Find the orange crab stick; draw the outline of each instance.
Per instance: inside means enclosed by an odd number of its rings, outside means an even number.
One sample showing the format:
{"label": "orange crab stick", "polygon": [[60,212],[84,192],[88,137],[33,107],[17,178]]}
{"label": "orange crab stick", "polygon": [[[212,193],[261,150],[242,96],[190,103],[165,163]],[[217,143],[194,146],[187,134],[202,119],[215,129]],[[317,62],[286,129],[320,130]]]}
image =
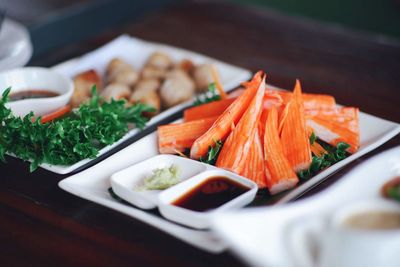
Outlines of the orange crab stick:
{"label": "orange crab stick", "polygon": [[160,153],[167,153],[174,154],[179,151],[181,152],[191,147],[196,138],[200,136],[206,132],[211,126],[218,117],[213,117],[211,118],[202,119],[189,122],[174,124],[163,125],[158,127],[158,144]]}
{"label": "orange crab stick", "polygon": [[296,83],[292,98],[286,107],[287,113],[282,124],[281,140],[284,153],[291,165],[293,169],[296,173],[304,169],[308,169],[312,159],[310,145],[306,125],[303,102],[302,101],[301,86],[299,80],[296,80]]}
{"label": "orange crab stick", "polygon": [[[265,187],[262,171],[264,167],[263,160],[262,149],[260,140],[256,141],[258,134],[258,124],[262,111],[263,99],[265,91],[265,76],[258,87],[257,92],[250,105],[237,125],[228,137],[225,142],[216,163],[217,167],[223,168],[258,181],[259,186]],[[257,174],[261,169],[261,177]]]}
{"label": "orange crab stick", "polygon": [[266,90],[266,92],[264,96],[264,101],[263,105],[264,109],[269,109],[274,106],[275,107],[281,107],[284,103],[282,98],[277,92],[279,91],[273,90]]}
{"label": "orange crab stick", "polygon": [[[303,101],[305,110],[313,109],[316,110],[328,110],[335,109],[336,106],[336,102],[334,97],[330,95],[322,94],[317,94],[303,93],[302,96]],[[268,108],[272,106],[279,106],[283,104],[287,104],[291,100],[293,93],[288,91],[283,90],[269,89],[267,88],[265,97],[264,101],[264,108]],[[242,92],[238,90],[233,96],[237,96]]]}
{"label": "orange crab stick", "polygon": [[[305,110],[306,109],[334,109],[336,106],[335,98],[334,97],[330,95],[320,94],[309,94],[305,93],[301,95],[303,100]],[[292,92],[284,91],[277,91],[277,92],[282,98],[284,104],[289,103],[293,95],[293,93]]]}
{"label": "orange crab stick", "polygon": [[198,106],[193,107],[185,110],[184,113],[184,121],[186,122],[201,119],[217,116],[221,115],[234,101],[236,99],[228,98],[227,99],[219,100],[220,101],[215,101]]}
{"label": "orange crab stick", "polygon": [[333,121],[337,123],[342,127],[346,128],[354,132],[359,134],[359,109],[354,107],[343,107],[330,110],[306,110],[306,118],[316,118],[321,119],[327,121]]}
{"label": "orange crab stick", "polygon": [[249,152],[244,155],[243,163],[244,161],[243,167],[239,174],[252,180],[257,184],[259,189],[266,188],[267,186],[267,182],[265,176],[265,170],[262,141],[260,137],[258,128],[255,129],[254,135],[250,137],[249,141],[250,145]]}
{"label": "orange crab stick", "polygon": [[333,121],[327,121],[316,117],[307,119],[307,125],[312,128],[317,137],[322,140],[334,146],[335,146],[340,142],[345,142],[351,146],[347,149],[348,152],[353,153],[357,151],[359,147],[359,133],[344,127],[340,123]]}
{"label": "orange crab stick", "polygon": [[298,182],[298,178],[292,168],[287,158],[285,157],[278,133],[278,115],[277,111],[275,107],[273,107],[268,114],[268,117],[265,125],[264,144],[265,171],[266,179],[266,183],[269,190],[271,194],[276,194],[294,187]]}
{"label": "orange crab stick", "polygon": [[190,157],[194,159],[198,159],[203,156],[207,153],[209,147],[214,145],[215,140],[225,140],[231,132],[232,126],[237,124],[240,119],[254,97],[261,82],[262,76],[261,78],[262,72],[257,72],[251,81],[244,83],[246,89],[244,93],[240,96],[221,114],[208,131],[195,140],[191,148]]}

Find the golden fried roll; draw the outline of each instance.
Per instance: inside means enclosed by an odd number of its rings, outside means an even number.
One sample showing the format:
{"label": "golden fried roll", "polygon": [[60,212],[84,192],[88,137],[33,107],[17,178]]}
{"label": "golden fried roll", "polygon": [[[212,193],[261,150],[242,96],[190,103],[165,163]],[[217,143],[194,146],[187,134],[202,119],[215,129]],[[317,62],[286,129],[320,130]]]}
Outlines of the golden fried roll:
{"label": "golden fried roll", "polygon": [[131,103],[135,103],[140,102],[148,105],[155,108],[157,110],[154,112],[152,112],[148,115],[153,116],[159,113],[160,111],[161,106],[161,102],[159,94],[154,90],[150,90],[143,88],[142,89],[138,89],[133,92],[130,97],[129,102]]}
{"label": "golden fried roll", "polygon": [[139,72],[135,71],[133,67],[125,61],[121,59],[117,58],[113,58],[109,63],[107,67],[106,72],[107,82],[110,83],[117,83],[124,84],[128,86],[132,87],[136,84],[139,79]]}
{"label": "golden fried roll", "polygon": [[164,69],[162,69],[150,66],[145,66],[142,70],[141,75],[142,79],[164,79],[167,71]]}
{"label": "golden fried roll", "polygon": [[146,63],[146,66],[150,66],[156,68],[165,70],[171,67],[173,62],[172,61],[170,57],[166,54],[162,52],[158,51],[151,54]]}
{"label": "golden fried roll", "polygon": [[160,88],[161,84],[159,80],[153,78],[151,79],[143,79],[138,82],[134,88],[134,91],[139,90],[152,91],[156,91]]}
{"label": "golden fried roll", "polygon": [[72,107],[76,107],[90,99],[91,95],[91,90],[94,84],[97,88],[97,92],[101,92],[102,88],[102,82],[100,77],[95,70],[89,70],[84,72],[83,72],[75,76],[73,80],[74,84],[74,91],[70,101]]}
{"label": "golden fried roll", "polygon": [[208,64],[204,64],[196,66],[195,65],[193,72],[193,78],[196,85],[196,91],[198,92],[202,92],[207,91],[208,87],[209,84],[213,82],[211,74],[212,69],[212,65]]}
{"label": "golden fried roll", "polygon": [[133,69],[133,68],[130,64],[123,60],[119,58],[113,58],[108,64],[106,70],[106,76],[108,77],[112,76],[116,73],[123,70],[129,69]]}
{"label": "golden fried roll", "polygon": [[110,84],[106,86],[101,94],[101,95],[106,101],[110,101],[112,99],[118,100],[120,99],[124,99],[128,100],[131,94],[131,90],[128,85],[117,83],[110,83]]}
{"label": "golden fried roll", "polygon": [[188,100],[192,98],[194,94],[195,88],[194,82],[192,80],[185,71],[180,69],[176,69],[169,72],[166,77],[165,81],[164,81],[160,90],[160,95],[162,102],[163,107],[168,108],[180,103]]}
{"label": "golden fried roll", "polygon": [[115,73],[109,81],[111,83],[115,83],[124,84],[130,87],[132,87],[136,84],[139,79],[139,73],[133,70],[125,69],[127,70],[118,71],[120,72]]}

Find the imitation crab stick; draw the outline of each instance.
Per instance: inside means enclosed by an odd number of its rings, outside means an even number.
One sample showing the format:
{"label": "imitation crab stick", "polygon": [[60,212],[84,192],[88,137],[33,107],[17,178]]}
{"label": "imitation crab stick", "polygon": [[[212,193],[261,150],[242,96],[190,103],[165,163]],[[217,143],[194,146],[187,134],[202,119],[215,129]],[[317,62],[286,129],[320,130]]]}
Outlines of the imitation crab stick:
{"label": "imitation crab stick", "polygon": [[[336,102],[334,97],[330,95],[322,94],[317,94],[303,93],[302,96],[304,107],[306,111],[310,109],[319,110],[328,110],[335,109],[336,105]],[[293,94],[292,92],[282,90],[268,89],[267,87],[266,94],[264,101],[264,108],[269,108],[272,106],[279,106],[283,104],[287,104],[290,101]],[[236,97],[243,93],[243,89],[238,89],[229,95],[229,97]]]}
{"label": "imitation crab stick", "polygon": [[265,127],[264,142],[265,173],[267,186],[271,194],[276,194],[280,192],[294,187],[298,183],[298,179],[283,151],[282,145],[278,133],[278,116],[277,111],[275,107],[273,107],[268,114],[268,116]]}
{"label": "imitation crab stick", "polygon": [[179,150],[181,152],[191,147],[194,141],[208,130],[217,118],[218,117],[209,118],[198,120],[183,123],[163,125],[158,127],[158,144],[160,153],[175,153]]}
{"label": "imitation crab stick", "polygon": [[[258,124],[262,111],[263,99],[265,91],[265,76],[260,84],[254,97],[251,103],[235,128],[228,137],[225,142],[218,157],[216,164],[217,167],[223,168],[258,181],[260,187],[265,187],[265,183],[263,180],[263,170],[264,168],[261,141],[257,140],[258,132]],[[258,173],[261,171],[260,176]]]}
{"label": "imitation crab stick", "polygon": [[339,108],[336,108],[332,110],[306,110],[306,118],[313,118],[315,117],[327,121],[333,121],[340,124],[341,126],[350,130],[354,132],[359,133],[359,109],[354,107],[343,107]]}
{"label": "imitation crab stick", "polygon": [[240,96],[221,114],[208,131],[198,138],[196,139],[191,148],[190,157],[194,159],[198,159],[207,153],[209,147],[214,145],[215,140],[225,140],[231,132],[232,125],[236,125],[243,114],[249,106],[249,105],[256,94],[262,79],[262,72],[258,72],[253,78],[250,82],[243,83],[246,89],[244,93]]}
{"label": "imitation crab stick", "polygon": [[[302,93],[302,98],[305,110],[310,109],[334,109],[336,106],[336,102],[334,97],[329,95],[321,94],[310,94],[304,93],[303,95]],[[284,91],[276,91],[282,98],[284,104],[289,103],[293,95],[293,93],[292,92]]]}
{"label": "imitation crab stick", "polygon": [[334,146],[336,146],[340,142],[345,142],[351,146],[347,149],[348,152],[353,153],[357,151],[359,147],[359,133],[351,130],[343,126],[339,123],[334,121],[327,121],[316,117],[307,119],[307,125],[312,128],[315,134],[322,140]]}
{"label": "imitation crab stick", "polygon": [[186,122],[201,119],[218,116],[220,115],[233,103],[235,99],[231,98],[226,98],[228,99],[225,99],[208,103],[193,107],[185,110],[184,113],[184,121]]}
{"label": "imitation crab stick", "polygon": [[282,97],[278,94],[276,90],[266,90],[266,92],[264,96],[263,108],[265,109],[269,109],[272,107],[280,107],[284,104],[283,101]]}
{"label": "imitation crab stick", "polygon": [[257,184],[259,189],[266,188],[267,184],[265,174],[265,169],[263,151],[263,147],[260,135],[259,134],[258,127],[254,132],[253,136],[251,136],[249,141],[250,145],[249,151],[244,156],[243,162],[244,162],[242,170],[237,173],[252,180]]}
{"label": "imitation crab stick", "polygon": [[282,124],[281,139],[284,153],[291,165],[293,169],[296,173],[304,169],[308,169],[311,162],[311,153],[309,139],[307,131],[303,105],[300,82],[297,79],[292,99],[288,103],[285,109],[287,109],[287,113]]}
{"label": "imitation crab stick", "polygon": [[260,119],[258,123],[258,131],[261,138],[262,136],[261,141],[262,145],[264,145],[264,138],[263,138],[265,131],[265,124],[268,116],[269,110],[270,109],[263,109],[262,113],[261,114]]}

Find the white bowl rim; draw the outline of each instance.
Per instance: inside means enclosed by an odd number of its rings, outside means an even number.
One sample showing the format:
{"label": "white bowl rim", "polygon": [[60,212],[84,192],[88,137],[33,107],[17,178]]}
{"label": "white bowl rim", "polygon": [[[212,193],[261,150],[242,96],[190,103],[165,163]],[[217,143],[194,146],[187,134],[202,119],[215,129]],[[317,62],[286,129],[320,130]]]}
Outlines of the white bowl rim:
{"label": "white bowl rim", "polygon": [[[57,92],[60,95],[52,97],[24,99],[10,102],[6,103],[7,108],[16,109],[20,107],[44,105],[48,104],[55,103],[63,102],[68,103],[74,91],[74,87],[73,83],[71,79],[58,72],[48,68],[42,67],[20,67],[22,68],[17,68],[0,72],[0,78],[9,75],[29,75],[33,73],[37,73],[41,76],[49,76],[49,75],[53,77],[62,84]],[[11,93],[13,90],[13,85],[6,85],[6,88],[0,88],[1,95],[7,88],[11,87]],[[44,90],[52,91],[57,91],[50,88],[45,88]],[[31,107],[36,116],[35,107]],[[19,86],[16,86],[16,93],[18,90]]]}

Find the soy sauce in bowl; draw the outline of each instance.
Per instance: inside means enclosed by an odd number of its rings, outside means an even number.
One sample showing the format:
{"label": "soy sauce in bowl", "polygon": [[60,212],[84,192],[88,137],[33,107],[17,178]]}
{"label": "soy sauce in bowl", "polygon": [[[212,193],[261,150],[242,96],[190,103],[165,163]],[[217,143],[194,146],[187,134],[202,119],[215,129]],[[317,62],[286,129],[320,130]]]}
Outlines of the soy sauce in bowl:
{"label": "soy sauce in bowl", "polygon": [[247,187],[223,176],[214,176],[204,181],[180,197],[171,204],[194,211],[205,211],[216,208],[228,202],[246,192],[251,189]]}
{"label": "soy sauce in bowl", "polygon": [[9,97],[10,102],[12,101],[16,101],[28,99],[41,98],[47,98],[59,96],[61,94],[52,91],[39,89],[25,89],[27,90],[22,90],[15,93],[11,93]]}

